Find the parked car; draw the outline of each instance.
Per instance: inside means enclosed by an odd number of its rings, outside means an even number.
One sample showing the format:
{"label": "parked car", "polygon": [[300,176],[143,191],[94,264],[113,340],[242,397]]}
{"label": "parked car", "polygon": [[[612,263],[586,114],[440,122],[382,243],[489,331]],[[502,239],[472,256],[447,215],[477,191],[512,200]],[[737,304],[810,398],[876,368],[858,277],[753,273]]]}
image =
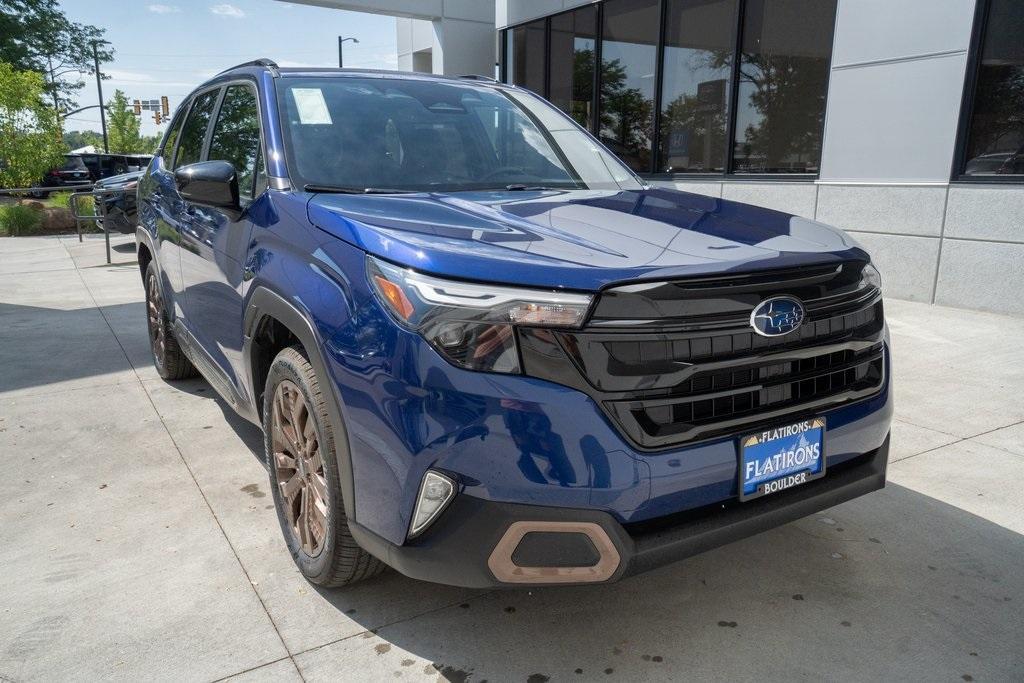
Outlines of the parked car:
{"label": "parked car", "polygon": [[111,177],[95,183],[94,189],[117,190],[117,193],[101,195],[101,200],[105,206],[105,218],[96,221],[98,226],[105,230],[125,234],[134,234],[137,226],[137,206],[136,199],[138,182],[145,171],[135,171]]}
{"label": "parked car", "polygon": [[1002,152],[979,155],[966,163],[964,175],[991,175],[1024,174],[1024,147],[1014,152]]}
{"label": "parked car", "polygon": [[[61,166],[51,169],[45,173],[40,186],[45,187],[77,189],[86,189],[91,181],[89,169],[85,164],[82,155],[66,154]],[[37,191],[33,196],[45,198],[51,193],[47,191]]]}
{"label": "parked car", "polygon": [[474,587],[604,582],[653,568],[796,519],[880,488],[885,484],[891,414],[890,355],[878,273],[865,250],[844,233],[809,219],[731,201],[647,185],[560,110],[525,90],[487,80],[351,70],[284,69],[262,60],[227,70],[199,87],[182,104],[139,188],[138,260],[144,278],[152,353],[159,375],[172,381],[200,372],[233,410],[262,428],[270,486],[287,545],[302,573],[313,583],[333,587],[368,577],[387,565],[418,579]]}

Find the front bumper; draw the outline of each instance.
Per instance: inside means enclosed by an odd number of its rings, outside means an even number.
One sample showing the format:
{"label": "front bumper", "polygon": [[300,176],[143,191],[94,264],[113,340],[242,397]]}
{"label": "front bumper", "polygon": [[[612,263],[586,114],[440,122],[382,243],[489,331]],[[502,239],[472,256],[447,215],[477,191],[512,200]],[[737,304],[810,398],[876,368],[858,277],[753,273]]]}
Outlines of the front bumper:
{"label": "front bumper", "polygon": [[[624,526],[610,514],[596,510],[490,502],[461,492],[438,520],[422,536],[402,545],[393,544],[357,523],[349,522],[357,543],[402,573],[421,580],[476,588],[606,582],[647,571],[775,527],[879,489],[885,486],[889,436],[878,449],[830,467],[826,477],[793,489],[745,503],[732,501]],[[520,539],[524,529],[538,532],[527,552],[509,545],[510,534]],[[597,527],[590,544],[578,542],[580,532]],[[571,542],[559,540],[557,530],[578,535]],[[588,566],[575,565],[572,558],[588,557]],[[606,539],[611,548],[601,546]]]}

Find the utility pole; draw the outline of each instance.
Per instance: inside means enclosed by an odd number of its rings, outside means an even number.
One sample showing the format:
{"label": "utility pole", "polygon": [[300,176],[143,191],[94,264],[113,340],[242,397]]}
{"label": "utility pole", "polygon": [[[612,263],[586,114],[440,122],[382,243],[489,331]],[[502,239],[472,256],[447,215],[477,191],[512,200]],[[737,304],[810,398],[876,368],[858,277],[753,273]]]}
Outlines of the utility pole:
{"label": "utility pole", "polygon": [[359,43],[358,39],[351,37],[346,37],[338,36],[338,43],[339,68],[343,68],[343,42],[351,41],[355,44]]}
{"label": "utility pole", "polygon": [[105,116],[105,111],[101,79],[101,75],[99,67],[98,54],[98,45],[100,41],[93,41],[92,44],[94,60],[94,66],[99,100],[102,132],[103,139],[104,153],[109,153],[108,142],[108,137]]}
{"label": "utility pole", "polygon": [[55,73],[52,62],[52,56],[47,55],[47,59],[51,86],[53,90],[52,97],[58,125],[60,124],[61,115]]}

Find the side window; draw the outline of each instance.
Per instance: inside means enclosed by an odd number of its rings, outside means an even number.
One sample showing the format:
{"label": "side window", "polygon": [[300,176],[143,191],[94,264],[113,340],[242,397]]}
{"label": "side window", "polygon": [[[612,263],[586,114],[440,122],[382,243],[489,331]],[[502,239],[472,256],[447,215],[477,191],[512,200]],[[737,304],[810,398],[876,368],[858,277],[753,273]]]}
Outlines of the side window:
{"label": "side window", "polygon": [[182,105],[181,113],[177,115],[163,142],[161,155],[163,159],[163,163],[166,168],[171,168],[173,164],[173,158],[175,151],[175,147],[187,116],[188,108],[188,103]]}
{"label": "side window", "polygon": [[260,147],[259,111],[254,91],[247,85],[232,85],[227,88],[216,121],[207,158],[211,160],[222,160],[230,162],[235,169],[238,180],[240,198],[252,198]]}
{"label": "side window", "polygon": [[200,96],[191,110],[181,132],[179,145],[174,164],[174,168],[200,161],[206,133],[219,90],[214,90]]}
{"label": "side window", "polygon": [[185,116],[188,112],[187,108],[183,108],[181,114],[176,118],[168,131],[161,149],[160,155],[164,160],[164,167],[169,169],[174,162],[174,146],[178,141],[178,137],[181,133],[181,128],[185,123]]}

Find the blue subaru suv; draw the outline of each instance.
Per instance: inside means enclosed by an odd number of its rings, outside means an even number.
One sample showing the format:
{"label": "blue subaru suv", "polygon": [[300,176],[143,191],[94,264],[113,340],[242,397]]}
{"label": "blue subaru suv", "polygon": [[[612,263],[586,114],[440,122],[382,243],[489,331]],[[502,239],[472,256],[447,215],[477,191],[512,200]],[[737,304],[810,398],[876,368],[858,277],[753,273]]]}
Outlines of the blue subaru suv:
{"label": "blue subaru suv", "polygon": [[884,487],[891,416],[889,345],[878,276],[866,252],[845,234],[811,220],[725,200],[648,186],[561,111],[525,90],[484,79],[348,70],[283,69],[261,60],[228,69],[185,99],[139,186],[137,239],[155,367],[169,381],[200,372],[235,411],[262,428],[274,502],[287,545],[302,573],[317,585],[346,585],[390,566],[413,578],[474,587],[608,582],[680,559]]}

